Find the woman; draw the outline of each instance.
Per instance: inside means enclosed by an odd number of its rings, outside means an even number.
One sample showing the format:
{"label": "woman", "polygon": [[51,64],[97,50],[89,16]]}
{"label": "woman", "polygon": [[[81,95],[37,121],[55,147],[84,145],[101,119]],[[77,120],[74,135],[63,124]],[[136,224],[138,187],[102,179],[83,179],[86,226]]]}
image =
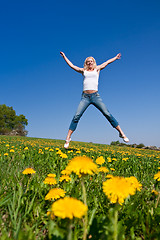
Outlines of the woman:
{"label": "woman", "polygon": [[69,146],[69,142],[71,141],[71,136],[72,134],[75,130],[80,119],[84,112],[90,104],[92,104],[102,112],[102,113],[110,123],[114,129],[115,128],[119,133],[119,137],[121,137],[125,143],[129,142],[129,140],[125,135],[119,125],[117,121],[110,113],[103,102],[98,92],[98,83],[99,75],[100,71],[106,67],[109,64],[115,61],[116,60],[121,58],[121,54],[120,53],[116,55],[116,57],[110,59],[102,64],[97,66],[96,63],[95,59],[92,57],[87,57],[84,63],[84,68],[80,68],[72,64],[68,58],[67,58],[63,52],[59,52],[69,66],[74,70],[82,74],[84,78],[83,83],[83,91],[81,100],[76,113],[73,118],[71,122],[64,146],[66,148],[70,147]]}

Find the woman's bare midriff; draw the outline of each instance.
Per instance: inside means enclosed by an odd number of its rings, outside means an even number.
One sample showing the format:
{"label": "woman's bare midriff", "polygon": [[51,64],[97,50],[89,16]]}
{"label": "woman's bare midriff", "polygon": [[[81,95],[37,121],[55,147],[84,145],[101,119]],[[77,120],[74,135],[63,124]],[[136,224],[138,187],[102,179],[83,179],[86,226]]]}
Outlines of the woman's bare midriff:
{"label": "woman's bare midriff", "polygon": [[91,94],[97,92],[96,90],[85,90],[87,91],[82,91],[87,94]]}

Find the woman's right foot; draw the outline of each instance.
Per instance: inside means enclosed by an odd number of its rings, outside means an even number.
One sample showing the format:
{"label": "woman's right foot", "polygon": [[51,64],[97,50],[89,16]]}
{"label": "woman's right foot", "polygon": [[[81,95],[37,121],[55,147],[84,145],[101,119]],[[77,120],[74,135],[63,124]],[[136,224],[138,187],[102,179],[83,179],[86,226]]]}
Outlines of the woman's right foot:
{"label": "woman's right foot", "polygon": [[119,134],[119,137],[123,139],[124,142],[128,143],[129,141],[129,140],[125,135]]}
{"label": "woman's right foot", "polygon": [[66,148],[66,150],[69,146],[69,142],[71,141],[71,138],[67,139],[64,145],[64,148]]}

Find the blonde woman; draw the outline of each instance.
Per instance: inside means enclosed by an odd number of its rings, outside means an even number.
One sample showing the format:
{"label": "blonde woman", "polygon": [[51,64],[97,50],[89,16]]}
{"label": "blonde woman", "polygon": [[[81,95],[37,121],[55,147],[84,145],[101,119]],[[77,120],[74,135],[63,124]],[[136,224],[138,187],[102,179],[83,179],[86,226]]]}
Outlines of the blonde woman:
{"label": "blonde woman", "polygon": [[84,63],[84,67],[82,68],[73,65],[63,52],[59,52],[69,66],[74,70],[82,74],[83,76],[83,90],[81,100],[76,112],[71,122],[64,146],[66,148],[68,148],[71,140],[71,136],[73,132],[74,132],[81,117],[90,104],[92,104],[98,109],[99,109],[106,118],[109,121],[113,128],[115,128],[119,133],[119,137],[121,137],[125,143],[129,142],[129,140],[125,135],[119,125],[117,121],[110,113],[103,102],[98,92],[98,84],[99,74],[102,69],[103,69],[109,64],[115,61],[116,60],[121,58],[121,54],[120,53],[115,56],[115,57],[108,60],[102,64],[97,66],[95,59],[92,57],[87,57]]}

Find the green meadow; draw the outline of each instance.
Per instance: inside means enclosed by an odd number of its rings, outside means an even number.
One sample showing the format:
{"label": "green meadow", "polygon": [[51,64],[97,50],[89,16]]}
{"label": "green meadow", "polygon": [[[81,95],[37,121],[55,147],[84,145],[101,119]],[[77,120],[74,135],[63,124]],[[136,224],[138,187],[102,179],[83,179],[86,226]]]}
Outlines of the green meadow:
{"label": "green meadow", "polygon": [[[64,141],[59,140],[43,139],[23,137],[16,137],[0,136],[0,232],[0,239],[3,240],[9,239],[26,240],[48,239],[57,240],[67,239],[72,240],[82,239],[101,240],[105,239],[126,240],[134,239],[138,240],[143,239],[160,239],[160,174],[155,176],[160,170],[160,152],[156,151],[140,149],[136,149],[129,147],[120,147],[98,144],[78,142],[71,142],[69,149],[63,149]],[[114,202],[107,196],[103,190],[103,183],[108,180],[109,175],[113,177],[117,176],[126,178],[135,177],[142,187],[126,197],[123,203]],[[55,188],[62,189],[65,193],[65,197],[70,197],[79,200],[87,206],[88,212],[79,217],[73,216],[73,218],[58,216],[52,209],[53,204],[58,200],[65,198],[61,196],[46,200],[46,196],[50,190]],[[97,171],[91,174],[88,172],[77,175],[75,172],[67,173],[68,179],[62,178],[63,172],[74,157],[79,157],[79,162],[84,157],[90,158],[97,168]],[[49,174],[55,174],[54,181],[47,184],[44,182]],[[36,172],[32,173],[24,174],[24,170],[29,168]],[[67,215],[73,206],[69,206],[63,210]],[[96,161],[100,157],[104,158],[104,163],[97,163]],[[117,192],[124,190],[124,186],[120,186]],[[78,210],[76,207],[72,211]]]}

